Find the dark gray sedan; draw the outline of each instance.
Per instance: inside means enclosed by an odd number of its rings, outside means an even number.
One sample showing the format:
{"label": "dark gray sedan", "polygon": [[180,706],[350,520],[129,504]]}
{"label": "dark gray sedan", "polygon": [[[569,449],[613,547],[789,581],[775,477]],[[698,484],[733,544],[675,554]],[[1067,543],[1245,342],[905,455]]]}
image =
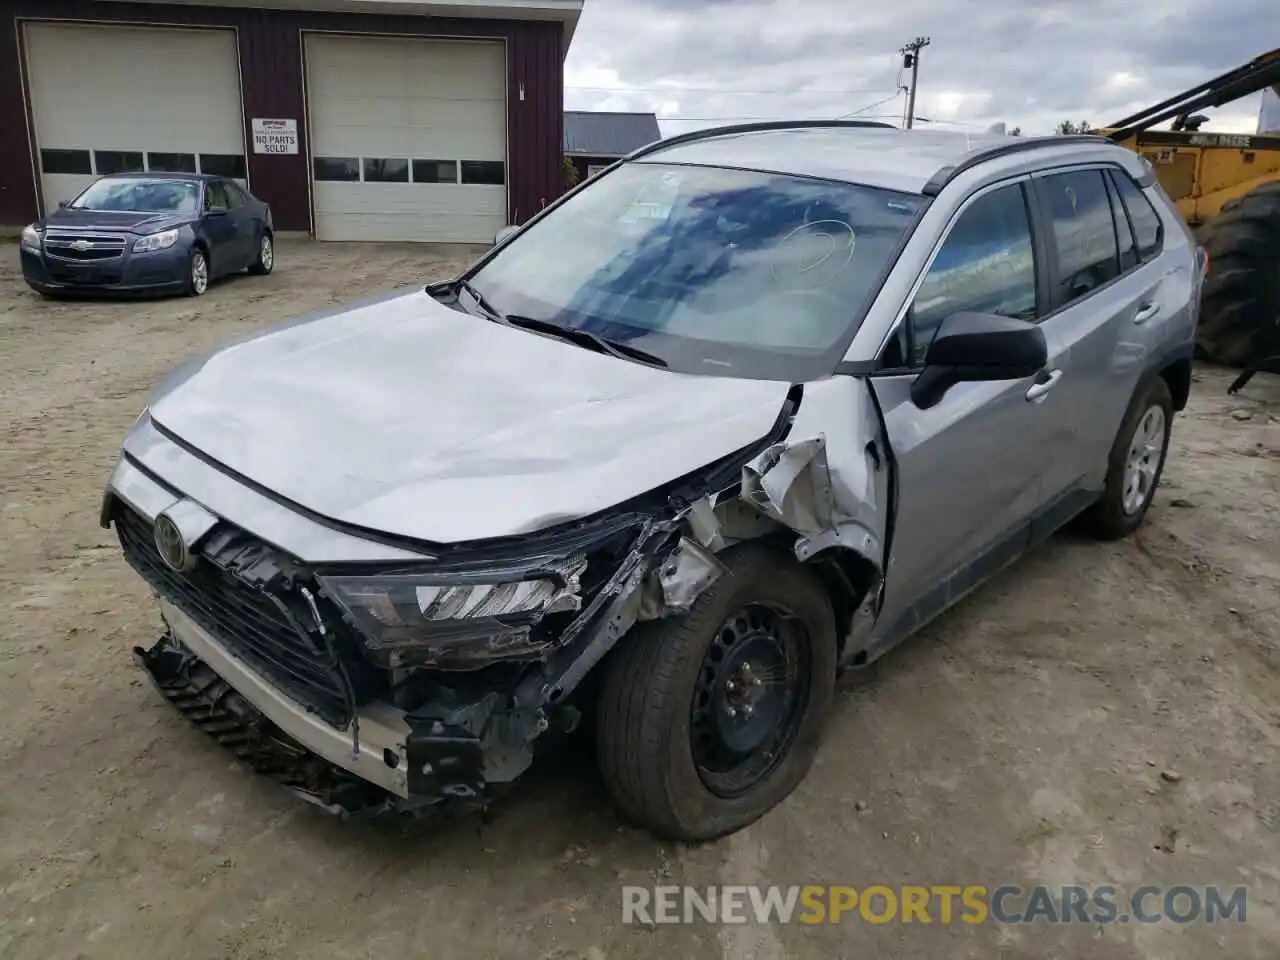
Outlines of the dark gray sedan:
{"label": "dark gray sedan", "polygon": [[232,180],[211,175],[136,173],[104,176],[48,216],[23,230],[20,253],[24,278],[32,289],[46,296],[82,291],[128,293],[180,293],[202,296],[213,279],[246,269],[254,274],[270,274],[274,264],[274,230],[270,208]]}

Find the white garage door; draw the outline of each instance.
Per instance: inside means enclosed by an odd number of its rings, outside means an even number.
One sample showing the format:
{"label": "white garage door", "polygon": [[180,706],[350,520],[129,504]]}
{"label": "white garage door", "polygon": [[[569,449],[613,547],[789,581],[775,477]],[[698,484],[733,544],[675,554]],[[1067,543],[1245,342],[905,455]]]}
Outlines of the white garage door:
{"label": "white garage door", "polygon": [[317,237],[323,240],[391,240],[488,243],[507,222],[505,47],[501,42],[311,36],[306,39],[307,75]]}
{"label": "white garage door", "polygon": [[235,32],[228,30],[195,30],[31,23],[25,25],[28,76],[46,211],[76,194],[97,175],[134,170],[203,171],[234,177],[243,183],[245,172],[243,121]]}

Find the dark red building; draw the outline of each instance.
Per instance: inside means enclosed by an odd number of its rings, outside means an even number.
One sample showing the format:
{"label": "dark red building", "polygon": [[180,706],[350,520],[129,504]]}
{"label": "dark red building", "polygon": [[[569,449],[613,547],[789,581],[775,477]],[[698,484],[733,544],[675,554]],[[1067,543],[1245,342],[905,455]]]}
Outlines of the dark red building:
{"label": "dark red building", "polygon": [[278,228],[328,239],[488,242],[503,225],[523,222],[562,192],[563,64],[584,0],[210,0],[150,2],[131,0],[7,0],[0,16],[0,207],[0,225],[23,226],[104,173],[137,170],[216,172],[237,177],[272,206]]}

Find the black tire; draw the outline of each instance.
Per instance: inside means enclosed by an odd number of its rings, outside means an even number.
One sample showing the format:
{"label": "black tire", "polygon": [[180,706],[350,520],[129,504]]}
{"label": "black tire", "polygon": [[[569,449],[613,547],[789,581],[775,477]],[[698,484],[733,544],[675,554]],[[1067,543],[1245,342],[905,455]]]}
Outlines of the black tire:
{"label": "black tire", "polygon": [[1198,357],[1215,364],[1238,368],[1280,351],[1280,181],[1262,185],[1237,200],[1225,203],[1220,214],[1202,232],[1204,245],[1210,256],[1209,275],[1205,281],[1196,344]]}
{"label": "black tire", "polygon": [[[1157,377],[1137,396],[1127,412],[1109,455],[1105,489],[1103,495],[1082,517],[1084,529],[1100,539],[1115,540],[1128,536],[1142,524],[1159,484],[1167,457],[1173,414],[1172,395],[1164,378]],[[1138,508],[1126,510],[1126,477],[1131,445],[1148,412],[1158,407],[1163,417],[1162,444],[1149,487],[1144,490]]]}
{"label": "black tire", "polygon": [[[639,623],[612,654],[602,683],[597,728],[597,757],[606,784],[620,812],[660,838],[687,841],[709,840],[729,834],[757,820],[791,793],[811,768],[833,697],[837,657],[837,635],[831,604],[821,582],[790,555],[755,542],[731,549],[721,556],[729,571],[699,597],[688,614]],[[749,604],[767,614],[770,608],[790,615],[786,623],[802,627],[806,652],[796,672],[808,689],[796,699],[788,728],[793,731],[780,747],[757,755],[767,766],[754,780],[735,793],[713,792],[695,760],[693,741],[695,696],[701,701],[708,651],[729,634],[729,618]]]}
{"label": "black tire", "polygon": [[[190,252],[185,291],[187,296],[195,297],[202,296],[207,291],[211,276],[211,269],[207,253],[199,247],[195,247]],[[198,276],[198,265],[201,261],[204,266],[204,279],[202,285]]]}
{"label": "black tire", "polygon": [[255,275],[267,275],[272,272],[274,265],[274,245],[273,236],[269,233],[262,233],[254,243],[257,251],[255,260],[248,269],[249,273]]}

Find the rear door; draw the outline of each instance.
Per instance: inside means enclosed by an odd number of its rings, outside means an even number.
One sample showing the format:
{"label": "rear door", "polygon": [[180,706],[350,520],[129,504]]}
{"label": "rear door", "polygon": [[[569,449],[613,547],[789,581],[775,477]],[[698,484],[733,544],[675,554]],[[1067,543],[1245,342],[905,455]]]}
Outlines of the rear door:
{"label": "rear door", "polygon": [[941,320],[954,312],[977,311],[1035,320],[1041,313],[1042,259],[1033,228],[1028,181],[1026,177],[985,188],[966,201],[943,236],[872,380],[897,466],[896,510],[884,603],[876,628],[876,643],[887,645],[918,628],[998,568],[1018,557],[1030,543],[1030,519],[1040,504],[1042,481],[1051,450],[1044,437],[1052,429],[1042,405],[1034,401],[1035,379],[957,384],[933,407],[921,411],[910,398],[910,390]]}
{"label": "rear door", "polygon": [[1130,224],[1118,202],[1110,167],[1096,165],[1047,172],[1032,178],[1049,252],[1050,313],[1042,320],[1055,382],[1041,401],[1051,432],[1045,440],[1053,445],[1044,478],[1042,525],[1038,532],[1046,535],[1096,497],[1104,482],[1109,451],[1137,386],[1151,360],[1147,334],[1166,305],[1160,289],[1165,279],[1155,262],[1141,262]]}
{"label": "rear door", "polygon": [[236,227],[238,254],[237,262],[240,267],[248,267],[256,257],[259,230],[258,213],[255,204],[251,203],[245,193],[233,182],[223,180],[222,184],[230,205],[230,214]]}

